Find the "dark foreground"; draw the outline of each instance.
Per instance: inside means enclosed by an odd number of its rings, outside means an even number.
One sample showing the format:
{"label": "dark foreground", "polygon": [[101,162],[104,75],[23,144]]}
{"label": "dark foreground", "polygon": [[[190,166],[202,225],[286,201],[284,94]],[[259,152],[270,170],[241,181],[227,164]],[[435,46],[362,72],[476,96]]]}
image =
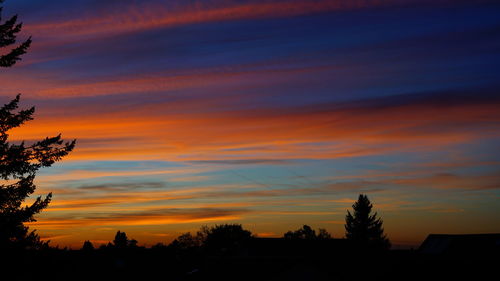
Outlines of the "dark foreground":
{"label": "dark foreground", "polygon": [[247,252],[236,255],[210,255],[197,251],[178,252],[167,248],[153,249],[133,249],[109,251],[98,250],[90,251],[78,251],[50,250],[22,253],[2,253],[1,273],[0,280],[154,280],[497,280],[498,276],[499,257],[496,252],[487,255],[463,254],[442,254],[434,255],[424,254],[417,251],[390,251],[382,253],[370,253],[359,251],[349,253],[345,251],[333,252],[307,252],[283,255],[256,255]]}

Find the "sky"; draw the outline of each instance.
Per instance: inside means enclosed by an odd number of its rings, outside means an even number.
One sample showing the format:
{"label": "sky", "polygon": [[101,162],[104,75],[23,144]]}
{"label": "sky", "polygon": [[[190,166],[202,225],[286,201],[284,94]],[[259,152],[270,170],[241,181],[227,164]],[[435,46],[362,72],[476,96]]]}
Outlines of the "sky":
{"label": "sky", "polygon": [[367,194],[384,223],[384,229],[395,246],[416,246],[430,233],[500,233],[500,67],[500,4],[496,1],[296,0],[204,0],[120,0],[43,0],[9,0],[4,3],[3,20],[16,13],[24,24],[20,39],[33,38],[32,48],[15,67],[1,70],[0,104],[4,104],[21,92],[21,108],[36,106],[35,120],[11,131],[11,140],[29,142],[61,133],[65,140],[77,139],[76,149],[62,161],[38,172],[36,196],[53,192],[53,200],[30,227],[54,245],[79,248],[86,239],[98,245],[112,240],[118,229],[147,246],[169,242],[183,232],[194,232],[201,226],[237,222],[261,237],[278,237],[305,224],[326,229],[337,238],[343,238],[345,215],[360,193]]}

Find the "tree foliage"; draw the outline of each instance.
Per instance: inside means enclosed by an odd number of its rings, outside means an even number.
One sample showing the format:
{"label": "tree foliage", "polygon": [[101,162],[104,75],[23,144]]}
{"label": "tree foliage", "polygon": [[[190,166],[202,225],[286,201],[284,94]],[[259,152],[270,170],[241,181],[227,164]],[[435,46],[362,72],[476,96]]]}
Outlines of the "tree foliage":
{"label": "tree foliage", "polygon": [[391,246],[389,240],[384,233],[384,230],[382,226],[383,222],[381,218],[377,218],[377,213],[371,214],[373,206],[366,195],[360,194],[358,200],[352,205],[354,213],[347,211],[345,228],[346,232],[346,238],[352,241],[358,245],[364,247],[383,249],[387,249]]}
{"label": "tree foliage", "polygon": [[202,232],[198,231],[196,235],[192,235],[190,232],[184,233],[179,236],[173,241],[172,240],[171,246],[177,249],[184,250],[192,249],[201,247],[204,241],[204,238]]}
{"label": "tree foliage", "polygon": [[91,241],[87,240],[83,243],[83,245],[81,249],[83,251],[93,251],[95,249]]}
{"label": "tree foliage", "polygon": [[117,231],[117,232],[113,241],[113,247],[117,249],[123,249],[132,248],[136,248],[138,243],[137,240],[133,239],[131,239],[129,240],[125,232]]}
{"label": "tree foliage", "polygon": [[34,231],[28,233],[28,227],[24,223],[36,221],[34,216],[48,206],[52,196],[51,192],[45,198],[37,197],[31,204],[22,206],[25,201],[36,189],[34,182],[36,172],[43,167],[48,167],[72,151],[75,145],[75,140],[68,142],[64,142],[60,135],[46,138],[28,145],[24,141],[17,144],[11,144],[8,140],[8,131],[22,125],[26,122],[33,119],[34,107],[28,109],[17,111],[20,95],[0,108],[0,177],[4,182],[0,187],[0,247],[19,247],[24,248],[39,247],[41,242]]}
{"label": "tree foliage", "polygon": [[317,239],[333,239],[333,237],[326,229],[320,228],[319,227],[318,232]]}
{"label": "tree foliage", "polygon": [[[72,151],[75,145],[75,140],[65,143],[60,136],[51,137],[26,145],[24,141],[17,144],[11,144],[8,140],[9,136],[8,132],[12,129],[20,126],[32,119],[35,111],[34,107],[22,110],[18,110],[20,95],[0,108],[0,178],[4,181],[0,186],[0,248],[6,249],[11,248],[38,248],[44,245],[34,231],[29,232],[25,223],[35,221],[34,215],[46,208],[50,202],[52,194],[50,193],[44,198],[38,197],[30,204],[22,206],[25,201],[36,189],[34,179],[37,171],[43,167],[48,167]],[[10,47],[15,44],[17,35],[22,30],[22,23],[17,23],[17,14],[3,23],[1,17],[2,8],[0,5],[0,49]],[[25,54],[31,43],[31,37],[19,45],[13,47],[3,55],[0,55],[0,67],[10,67],[20,60],[20,56]],[[0,0],[1,5],[4,0]]]}
{"label": "tree foliage", "polygon": [[216,246],[230,248],[237,246],[247,241],[252,237],[252,233],[249,231],[244,229],[241,224],[225,224],[221,225],[216,225],[210,228],[206,229],[205,234],[204,245],[208,247]]}
{"label": "tree foliage", "polygon": [[318,234],[315,233],[317,232],[310,227],[311,226],[305,225],[303,227],[297,230],[293,231],[289,231],[284,234],[283,238],[292,240],[297,239],[311,240],[320,239],[331,239],[332,237],[330,233],[324,229],[318,229]]}
{"label": "tree foliage", "polygon": [[[224,224],[220,225],[216,225],[211,227],[204,226],[197,232],[196,236],[184,235],[186,237],[179,237],[177,240],[182,242],[182,244],[187,245],[192,244],[190,245],[200,246],[209,253],[216,254],[232,254],[236,253],[244,247],[249,241],[253,237],[251,232],[243,228],[241,224]],[[183,238],[180,241],[179,238]]]}
{"label": "tree foliage", "polygon": [[[6,48],[10,48],[4,55],[0,55],[0,67],[10,67],[14,65],[17,61],[21,60],[21,56],[26,53],[32,42],[31,37],[16,46],[12,47],[17,41],[17,34],[21,31],[22,27],[22,23],[17,23],[17,15],[13,16],[4,22],[2,23],[2,8],[0,5],[0,49]],[[5,0],[0,0],[1,5]]]}

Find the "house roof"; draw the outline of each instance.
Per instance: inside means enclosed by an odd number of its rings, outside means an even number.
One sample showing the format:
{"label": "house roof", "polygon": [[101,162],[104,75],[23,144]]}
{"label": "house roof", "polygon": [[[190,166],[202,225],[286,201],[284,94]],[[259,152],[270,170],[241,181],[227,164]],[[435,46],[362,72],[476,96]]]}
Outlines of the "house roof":
{"label": "house roof", "polygon": [[423,242],[419,249],[420,252],[426,254],[461,254],[481,253],[486,254],[498,252],[500,248],[500,233],[495,233],[491,234],[430,234]]}

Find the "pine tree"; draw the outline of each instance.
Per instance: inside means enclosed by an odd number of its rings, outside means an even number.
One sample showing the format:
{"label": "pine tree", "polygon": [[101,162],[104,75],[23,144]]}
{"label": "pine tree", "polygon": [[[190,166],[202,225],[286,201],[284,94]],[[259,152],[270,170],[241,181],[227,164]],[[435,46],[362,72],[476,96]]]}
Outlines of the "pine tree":
{"label": "pine tree", "polygon": [[384,233],[384,230],[382,226],[383,222],[380,218],[377,218],[377,213],[371,214],[373,206],[366,195],[360,194],[358,200],[353,205],[354,215],[347,211],[345,228],[346,232],[346,238],[354,242],[358,246],[368,248],[387,249],[391,246],[389,240]]}
{"label": "pine tree", "polygon": [[[22,23],[17,23],[17,15],[12,16],[12,17],[3,23],[1,23],[2,19],[2,8],[0,5],[0,49],[12,46],[16,43],[17,34],[21,31],[22,27]],[[0,56],[0,67],[10,67],[14,65],[17,61],[21,60],[20,56],[26,53],[32,42],[30,37],[25,41],[17,46],[12,48],[5,54]],[[0,0],[1,5],[5,0]]]}
{"label": "pine tree", "polygon": [[24,141],[18,144],[9,144],[8,139],[8,131],[21,125],[28,121],[33,119],[34,107],[16,112],[21,95],[17,95],[15,99],[0,108],[0,178],[4,180],[4,184],[0,185],[0,248],[39,248],[42,244],[38,236],[34,231],[28,233],[28,227],[23,223],[36,221],[34,216],[48,206],[52,196],[50,192],[45,198],[37,197],[31,205],[21,206],[24,202],[36,189],[34,179],[37,171],[43,167],[48,167],[68,154],[75,147],[75,140],[64,143],[60,135],[52,137],[26,145]]}
{"label": "pine tree", "polygon": [[[18,144],[9,144],[8,139],[8,131],[22,125],[26,122],[33,119],[34,107],[18,111],[19,95],[14,99],[0,108],[0,178],[4,181],[0,186],[0,249],[35,249],[48,244],[41,242],[39,237],[34,231],[28,232],[29,228],[23,224],[35,221],[34,215],[46,208],[50,202],[52,194],[50,192],[45,198],[37,197],[31,204],[22,206],[27,198],[36,190],[34,179],[37,171],[43,167],[48,167],[69,153],[75,147],[75,141],[64,143],[60,135],[48,138],[26,145],[24,141]],[[22,23],[17,24],[17,14],[2,24],[0,19],[0,49],[16,44],[16,36],[21,31]],[[4,55],[0,55],[0,67],[10,67],[20,60],[20,56],[25,54],[31,43],[31,37],[21,44],[11,49]],[[1,5],[4,0],[0,0]],[[2,8],[0,7],[0,17]]]}

